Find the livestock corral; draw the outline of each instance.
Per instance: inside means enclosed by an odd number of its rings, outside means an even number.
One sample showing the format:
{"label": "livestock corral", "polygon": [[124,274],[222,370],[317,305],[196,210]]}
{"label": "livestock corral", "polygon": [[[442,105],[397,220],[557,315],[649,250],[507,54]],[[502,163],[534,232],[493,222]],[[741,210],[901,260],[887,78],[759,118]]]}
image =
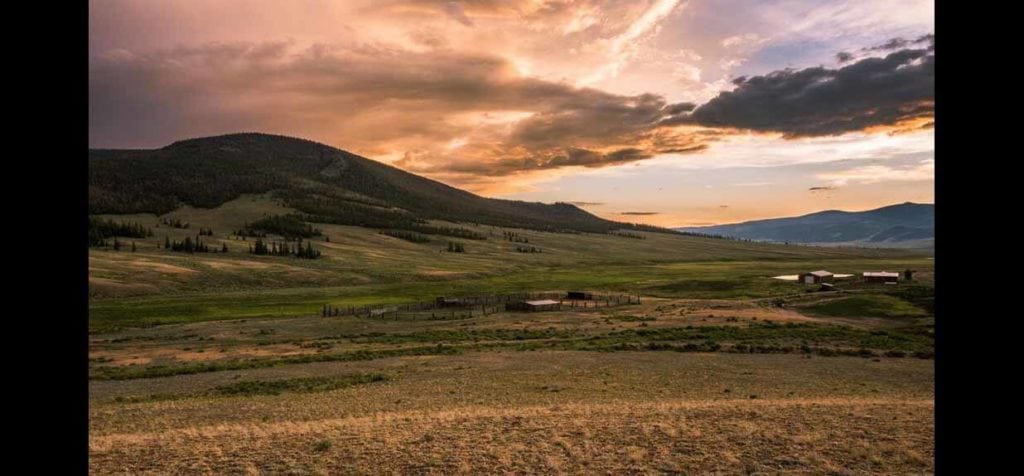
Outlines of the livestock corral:
{"label": "livestock corral", "polygon": [[342,306],[325,304],[321,311],[321,317],[336,317],[355,316],[373,318],[399,320],[430,320],[462,319],[509,311],[518,311],[531,312],[600,308],[641,303],[640,295],[620,294],[605,294],[576,291],[568,292],[534,292],[455,297],[438,297],[432,301],[420,301],[397,304],[384,304],[357,306]]}

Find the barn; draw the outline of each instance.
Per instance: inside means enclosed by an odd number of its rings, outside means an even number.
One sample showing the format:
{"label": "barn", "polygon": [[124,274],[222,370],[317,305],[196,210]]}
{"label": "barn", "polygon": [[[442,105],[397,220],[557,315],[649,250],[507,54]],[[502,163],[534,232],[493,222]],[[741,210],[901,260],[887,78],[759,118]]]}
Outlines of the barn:
{"label": "barn", "polygon": [[897,283],[899,279],[899,273],[882,271],[880,272],[864,272],[863,277],[864,281],[868,282]]}
{"label": "barn", "polygon": [[561,302],[554,300],[547,299],[541,300],[522,301],[509,304],[505,307],[509,310],[515,310],[528,312],[549,311],[560,309]]}
{"label": "barn", "polygon": [[806,284],[832,283],[834,279],[834,274],[824,270],[812,271],[814,272],[804,273],[799,275],[799,282]]}
{"label": "barn", "polygon": [[463,301],[457,298],[437,297],[435,301],[435,305],[439,308],[452,307],[458,307],[463,305]]}

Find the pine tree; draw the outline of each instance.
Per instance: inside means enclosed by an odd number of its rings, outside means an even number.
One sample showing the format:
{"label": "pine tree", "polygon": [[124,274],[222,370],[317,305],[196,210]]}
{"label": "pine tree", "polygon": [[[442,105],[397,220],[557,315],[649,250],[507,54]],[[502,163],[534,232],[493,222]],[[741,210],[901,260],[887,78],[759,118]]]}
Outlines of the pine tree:
{"label": "pine tree", "polygon": [[165,236],[165,241],[164,248],[166,249],[170,249],[171,247],[171,243],[169,239],[169,236]]}
{"label": "pine tree", "polygon": [[226,243],[222,243],[222,247],[221,251],[222,253],[226,253],[228,252],[228,248]]}
{"label": "pine tree", "polygon": [[115,237],[114,239],[113,248],[115,251],[119,251],[121,247],[121,244],[117,238]]}
{"label": "pine tree", "polygon": [[137,250],[136,244],[133,240],[131,243],[131,252],[136,252]]}

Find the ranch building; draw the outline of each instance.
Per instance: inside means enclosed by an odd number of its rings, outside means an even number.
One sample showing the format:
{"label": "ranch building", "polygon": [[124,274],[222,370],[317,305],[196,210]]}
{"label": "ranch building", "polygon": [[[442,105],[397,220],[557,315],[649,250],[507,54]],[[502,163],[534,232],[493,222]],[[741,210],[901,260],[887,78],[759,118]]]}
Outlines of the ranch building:
{"label": "ranch building", "polygon": [[799,274],[799,282],[806,284],[812,284],[829,283],[833,282],[834,274],[824,270],[820,270],[807,273]]}
{"label": "ranch building", "polygon": [[507,310],[515,310],[528,312],[549,311],[560,309],[560,302],[554,300],[547,299],[543,300],[538,300],[524,301],[507,304]]}
{"label": "ranch building", "polygon": [[893,272],[883,272],[864,272],[863,277],[864,281],[869,282],[893,283],[897,283],[899,279],[899,273]]}

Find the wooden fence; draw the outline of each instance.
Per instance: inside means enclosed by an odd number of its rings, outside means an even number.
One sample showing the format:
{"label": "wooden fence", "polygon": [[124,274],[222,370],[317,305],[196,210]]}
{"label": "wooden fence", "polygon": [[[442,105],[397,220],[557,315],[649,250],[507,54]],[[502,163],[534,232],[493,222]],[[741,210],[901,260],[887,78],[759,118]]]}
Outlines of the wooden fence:
{"label": "wooden fence", "polygon": [[440,305],[437,301],[418,301],[409,303],[356,306],[336,306],[328,303],[323,306],[320,316],[327,317],[352,316],[385,319],[433,319],[438,320],[461,319],[486,315],[506,311],[508,304],[529,300],[558,300],[560,309],[585,309],[614,306],[626,304],[640,304],[641,300],[640,295],[618,294],[591,294],[591,298],[580,300],[568,299],[566,293],[543,292],[530,292],[453,298],[457,303],[448,302]]}

